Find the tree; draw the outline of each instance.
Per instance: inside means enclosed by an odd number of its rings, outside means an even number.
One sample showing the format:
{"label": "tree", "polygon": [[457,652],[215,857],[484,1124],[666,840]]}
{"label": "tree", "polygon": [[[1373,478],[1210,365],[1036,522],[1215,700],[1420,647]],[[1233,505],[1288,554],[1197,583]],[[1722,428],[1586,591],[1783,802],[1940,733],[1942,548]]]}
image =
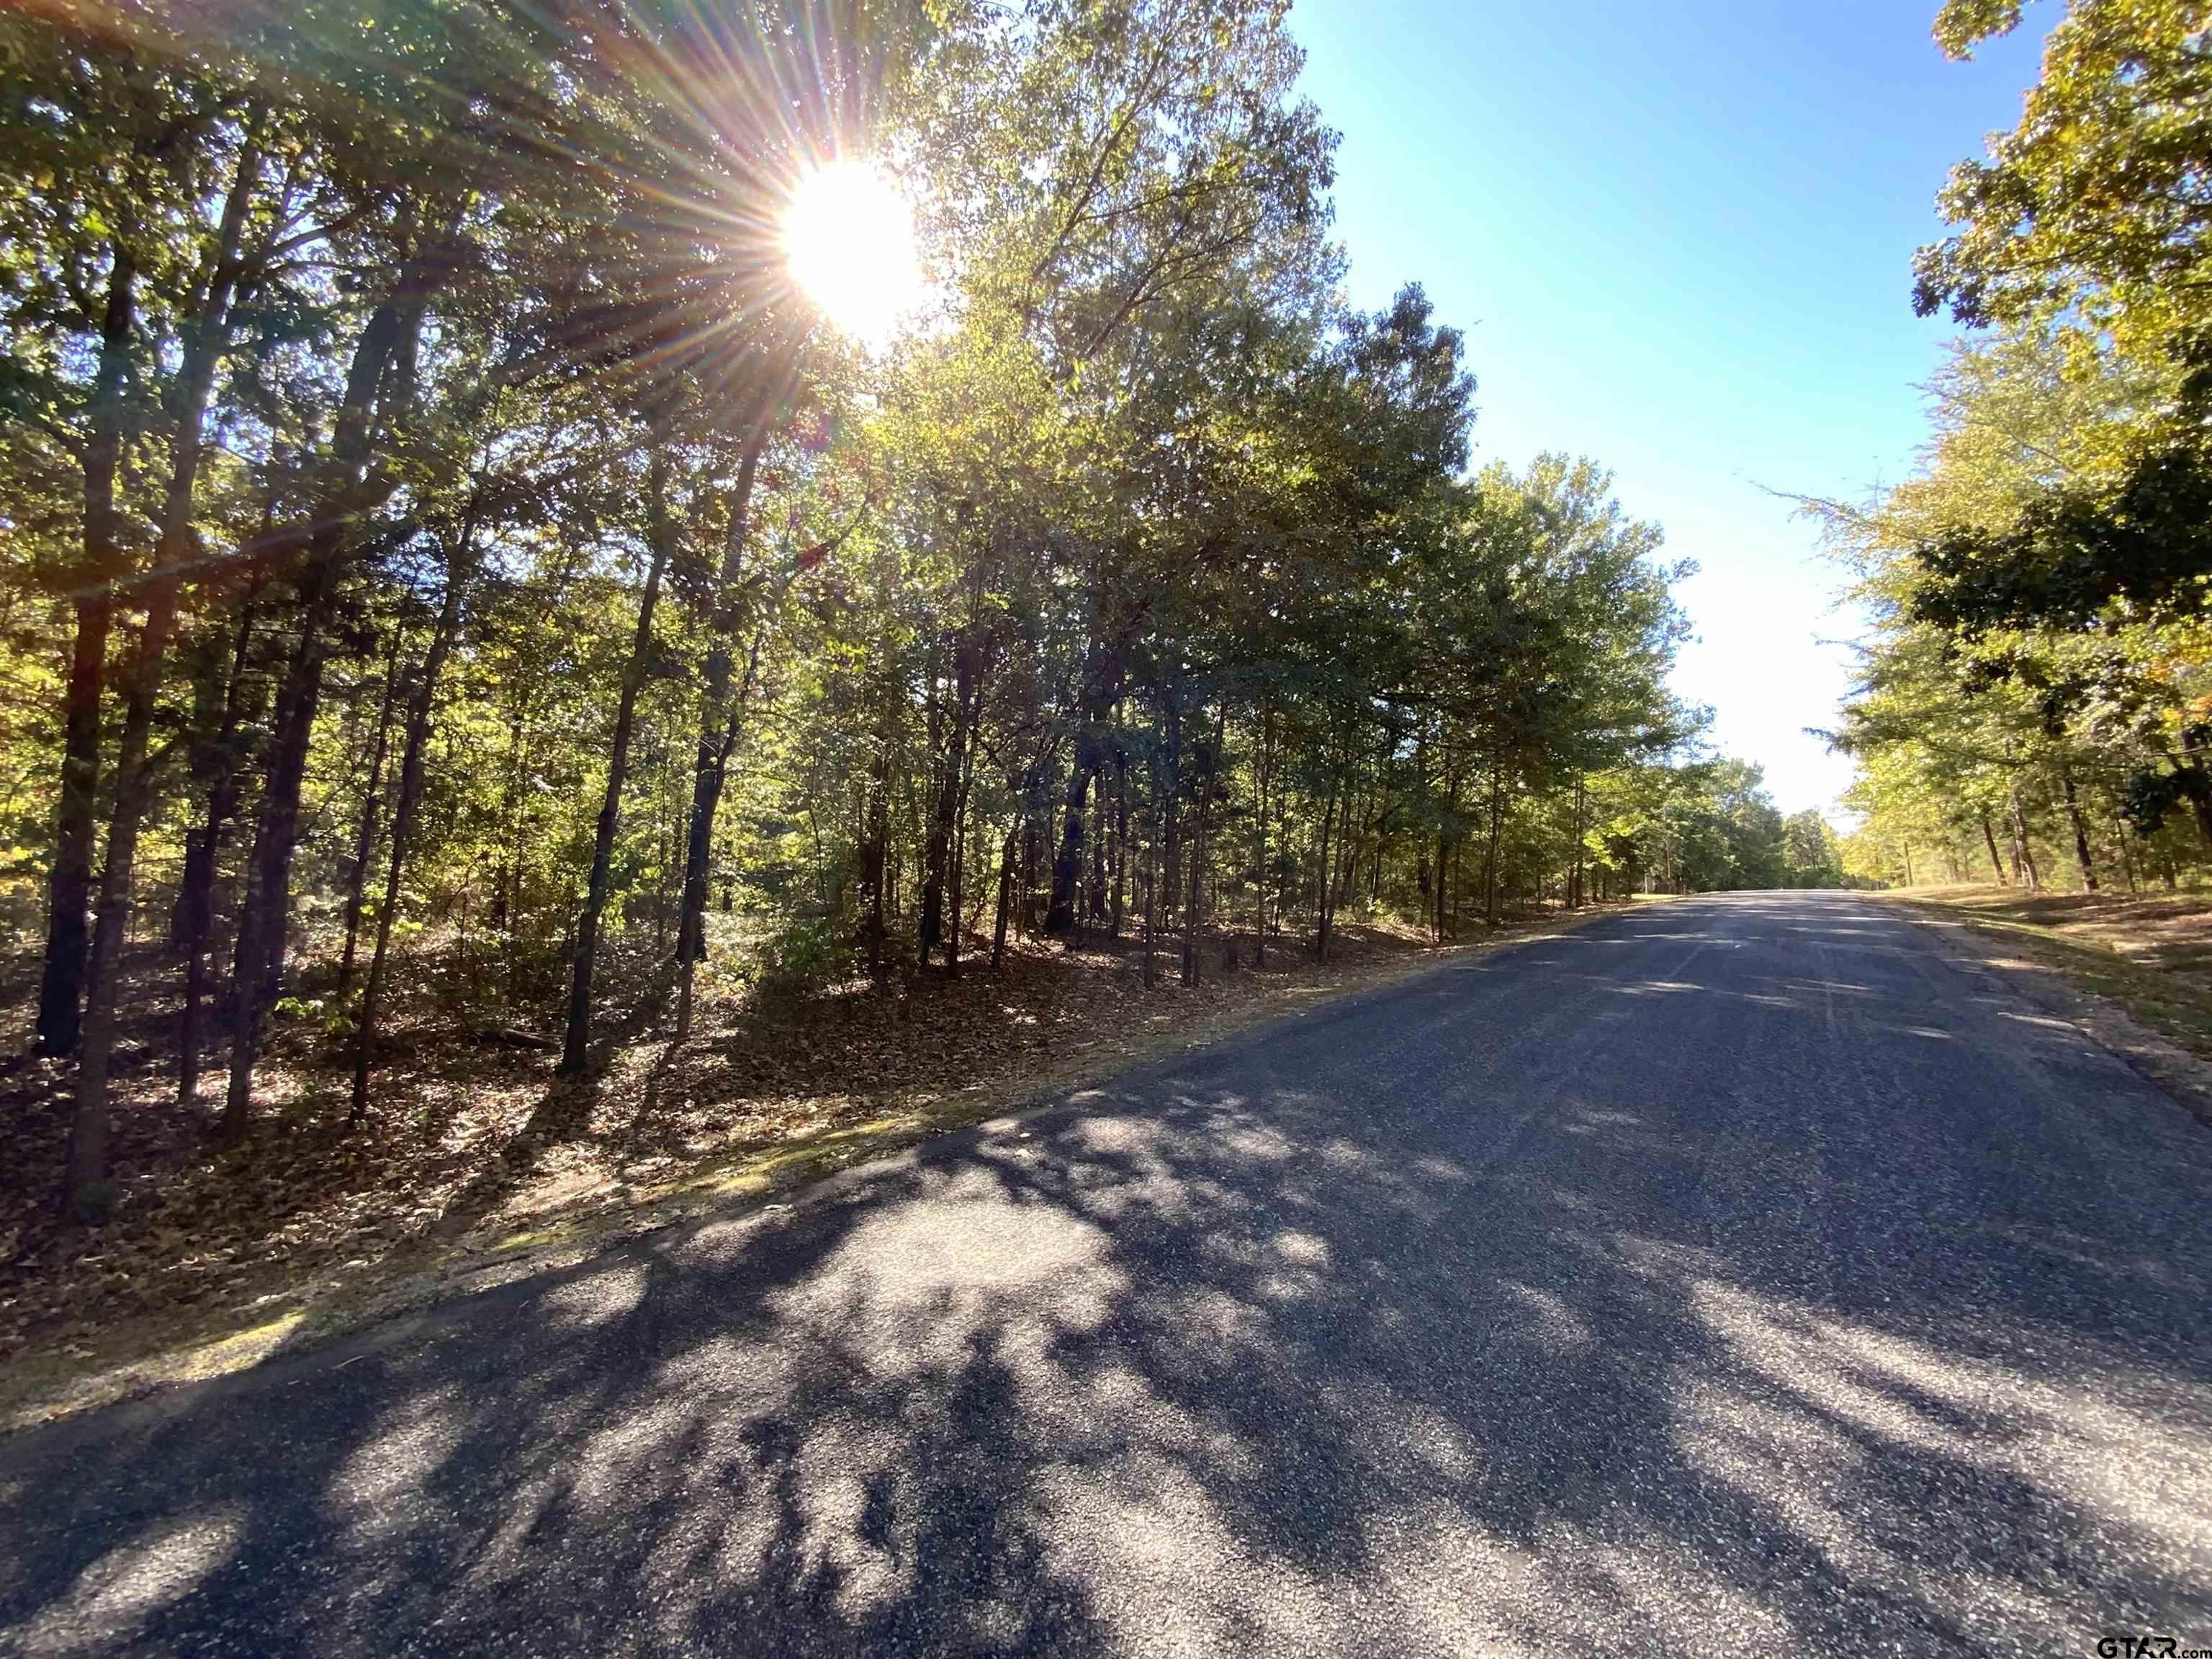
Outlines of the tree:
{"label": "tree", "polygon": [[[2205,228],[2212,220],[2212,139],[2199,115],[2212,76],[2207,49],[2212,9],[2191,0],[2072,0],[2045,41],[2041,82],[2028,93],[2019,126],[1992,139],[1988,160],[1960,163],[1938,203],[1956,231],[1918,254],[1914,306],[1923,316],[1944,307],[1967,326],[2025,323],[2079,306],[2119,331],[2129,346],[2146,355],[2172,347],[2193,361],[2203,348]],[[1936,38],[1948,56],[1964,58],[1981,42],[2019,26],[2023,0],[1948,0],[1936,18]]]}
{"label": "tree", "polygon": [[1821,888],[1840,886],[1844,880],[1839,837],[1834,829],[1817,810],[1808,808],[1790,816],[1784,823],[1784,884],[1794,887]]}
{"label": "tree", "polygon": [[[1960,164],[1938,204],[1956,231],[1918,254],[1914,304],[1923,316],[1944,309],[1963,325],[2008,330],[2012,344],[1984,355],[2015,373],[2025,365],[2094,396],[2102,383],[2120,392],[2123,421],[2081,429],[2070,445],[2103,452],[2039,480],[2034,495],[1998,523],[1939,522],[1924,532],[1915,551],[1928,575],[1911,603],[1935,627],[1972,634],[2012,626],[2091,627],[2111,608],[2194,611],[2203,606],[2212,554],[2203,528],[2212,498],[2212,464],[2201,415],[2212,387],[2212,319],[2203,270],[2212,205],[2212,140],[2199,112],[2212,85],[2212,8],[2149,0],[2073,0],[2045,42],[2042,81],[2029,93],[2020,126],[1992,139],[1988,160]],[[2021,0],[1950,0],[1937,17],[1936,39],[1954,58],[2021,21]]]}
{"label": "tree", "polygon": [[2137,577],[2154,567],[2183,572],[2197,531],[2188,512],[2129,505],[2144,474],[2137,434],[2162,418],[2165,380],[2106,351],[2086,352],[2063,330],[2020,328],[1960,348],[1936,385],[1938,436],[1923,471],[1868,508],[1822,508],[1874,623],[1854,697],[1831,740],[1862,763],[1856,800],[1901,872],[1911,848],[1918,863],[2039,886],[2067,862],[2085,887],[2134,858],[2121,825],[2155,836],[2171,815],[2194,820],[2212,836],[2212,796],[2194,738],[2208,665],[2193,578]]}

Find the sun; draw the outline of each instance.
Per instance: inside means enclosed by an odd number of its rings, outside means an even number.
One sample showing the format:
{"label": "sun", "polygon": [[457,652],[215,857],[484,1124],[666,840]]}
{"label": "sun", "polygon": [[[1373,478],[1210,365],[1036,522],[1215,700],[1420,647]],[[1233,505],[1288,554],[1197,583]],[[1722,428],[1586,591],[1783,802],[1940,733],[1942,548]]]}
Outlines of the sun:
{"label": "sun", "polygon": [[796,283],[834,327],[866,345],[878,348],[889,340],[902,318],[921,301],[923,285],[916,254],[910,210],[890,178],[865,161],[838,161],[810,173],[794,188],[783,219],[782,237],[787,267]]}

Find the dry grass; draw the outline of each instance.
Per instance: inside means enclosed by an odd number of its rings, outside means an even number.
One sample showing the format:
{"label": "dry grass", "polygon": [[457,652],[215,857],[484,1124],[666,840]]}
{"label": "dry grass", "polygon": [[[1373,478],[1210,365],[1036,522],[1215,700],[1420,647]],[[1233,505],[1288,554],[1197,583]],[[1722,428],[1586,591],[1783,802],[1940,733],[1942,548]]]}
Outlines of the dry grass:
{"label": "dry grass", "polygon": [[[219,1150],[211,1137],[220,1076],[207,1079],[196,1110],[173,1103],[168,1008],[143,1001],[119,1079],[115,1149],[119,1199],[109,1224],[92,1232],[59,1225],[53,1211],[66,1115],[66,1078],[58,1066],[18,1066],[0,1097],[19,1156],[0,1172],[0,1404],[110,1396],[118,1386],[254,1363],[289,1340],[344,1325],[501,1262],[779,1188],[890,1147],[1104,1078],[1180,1048],[1231,1034],[1314,1000],[1367,988],[1487,941],[1437,950],[1409,928],[1377,923],[1345,928],[1326,967],[1288,941],[1271,946],[1268,968],[1224,972],[1214,945],[1200,988],[1182,988],[1164,951],[1160,985],[1146,992],[1135,946],[1110,941],[1079,952],[1038,945],[1013,951],[1003,973],[975,966],[778,1003],[726,985],[704,1000],[691,1042],[677,1050],[656,1030],[662,999],[649,993],[619,1012],[603,1066],[587,1084],[557,1084],[550,1054],[483,1042],[481,1011],[465,1015],[427,963],[396,1018],[373,1122],[347,1129],[345,1048],[303,1010],[274,1034],[254,1134],[242,1149]],[[1499,940],[1564,923],[1540,916],[1500,932]]]}

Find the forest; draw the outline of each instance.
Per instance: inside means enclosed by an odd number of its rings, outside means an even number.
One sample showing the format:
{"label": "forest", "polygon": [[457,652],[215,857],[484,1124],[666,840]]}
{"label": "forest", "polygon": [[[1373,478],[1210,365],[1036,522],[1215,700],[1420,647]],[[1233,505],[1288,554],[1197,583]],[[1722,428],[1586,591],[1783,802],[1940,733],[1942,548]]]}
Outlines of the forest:
{"label": "forest", "polygon": [[[2161,892],[2202,883],[2212,855],[2212,636],[2207,635],[2207,572],[2212,572],[2212,326],[2203,274],[2212,128],[2202,113],[2212,83],[2208,7],[2076,0],[2053,27],[2019,126],[1955,170],[1939,203],[1954,233],[1919,255],[1914,305],[1969,329],[1926,391],[1935,433],[1911,477],[1868,501],[1811,501],[1871,623],[1856,690],[1832,738],[1858,763],[1849,801],[1862,818],[1842,848],[1847,869],[1884,883],[1979,880],[2027,890]],[[1938,42],[1955,58],[2021,23],[2021,4],[1950,0],[1937,21]]]}
{"label": "forest", "polygon": [[[1844,880],[1835,831],[1809,812],[1784,823],[1754,765],[1716,756],[1668,672],[1691,625],[1672,593],[1687,566],[1625,508],[1599,461],[1479,464],[1476,381],[1461,337],[1413,284],[1364,313],[1343,296],[1346,251],[1331,238],[1333,133],[1300,94],[1285,7],[1266,0],[358,0],[82,8],[46,0],[0,13],[0,865],[20,1249],[161,1182],[127,1184],[154,1131],[185,1125],[179,1160],[249,1183],[257,1166],[342,1143],[357,1187],[373,1185],[380,1133],[426,1121],[421,1079],[489,1042],[528,1060],[530,1087],[558,1102],[623,1054],[750,1041],[738,1015],[764,999],[891,998],[902,1011],[990,975],[1103,954],[1171,1000],[1215,975],[1312,958],[1355,927],[1470,939],[1515,917],[1634,893]],[[2139,702],[2124,739],[2037,702],[2023,667],[1987,675],[1989,756],[1969,769],[1928,757],[1885,710],[1923,679],[1861,705],[1871,822],[1922,857],[1964,824],[2045,835],[2057,785],[2107,840],[2151,809],[2106,762],[2148,744],[2172,701]],[[2061,366],[2026,343],[1961,361],[1960,398],[2044,410]],[[1900,601],[1895,662],[1905,674],[1935,626]],[[2195,819],[2136,856],[2197,858]],[[2016,487],[2000,455],[1976,462],[1989,501]],[[2110,659],[2144,677],[2148,626]]]}

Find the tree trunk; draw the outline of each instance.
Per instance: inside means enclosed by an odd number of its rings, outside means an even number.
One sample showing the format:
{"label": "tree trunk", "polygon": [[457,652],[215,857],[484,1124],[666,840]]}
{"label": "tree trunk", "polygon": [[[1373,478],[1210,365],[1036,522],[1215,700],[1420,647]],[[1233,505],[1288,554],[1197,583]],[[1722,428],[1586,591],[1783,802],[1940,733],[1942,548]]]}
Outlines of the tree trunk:
{"label": "tree trunk", "polygon": [[599,931],[611,884],[612,856],[634,730],[636,702],[645,681],[653,640],[653,623],[663,576],[675,538],[668,507],[668,439],[665,431],[653,434],[648,466],[649,563],[629,658],[623,672],[610,754],[609,771],[598,822],[586,901],[577,923],[576,943],[560,1075],[582,1075],[588,1065],[593,982]]}
{"label": "tree trunk", "polygon": [[1346,790],[1343,804],[1343,817],[1336,857],[1332,871],[1334,884],[1329,898],[1329,910],[1333,927],[1334,917],[1352,896],[1352,882],[1366,828],[1365,808],[1355,787]]}
{"label": "tree trunk", "polygon": [[1188,849],[1188,885],[1182,920],[1181,963],[1181,981],[1187,988],[1194,988],[1200,983],[1201,975],[1198,939],[1202,922],[1203,878],[1206,836],[1206,805],[1202,796],[1196,808]]}
{"label": "tree trunk", "polygon": [[88,908],[97,805],[100,724],[107,643],[121,560],[121,525],[115,496],[125,436],[126,384],[136,311],[137,269],[132,255],[117,241],[113,247],[82,458],[82,561],[74,593],[75,634],[64,699],[64,738],[54,856],[49,886],[49,926],[37,1026],[39,1051],[53,1056],[77,1048],[89,944]]}
{"label": "tree trunk", "polygon": [[1086,902],[1086,915],[1094,926],[1105,923],[1108,915],[1108,844],[1109,831],[1103,755],[1097,775],[1097,809],[1088,835],[1091,866]]}
{"label": "tree trunk", "polygon": [[971,633],[964,633],[954,647],[955,694],[951,730],[938,769],[939,775],[926,851],[925,879],[921,895],[918,940],[921,960],[927,966],[932,947],[946,942],[948,967],[957,956],[957,933],[959,924],[957,897],[954,898],[948,936],[945,910],[948,888],[957,888],[957,873],[953,867],[965,790],[968,744],[980,704],[981,647]]}
{"label": "tree trunk", "polygon": [[1018,816],[1003,838],[997,884],[996,908],[990,967],[994,973],[1002,970],[1012,907],[1012,893],[1015,867],[1019,854],[1021,820]]}
{"label": "tree trunk", "polygon": [[2072,830],[2078,865],[2085,890],[2093,893],[2099,890],[2099,881],[2094,866],[2087,830],[2079,807],[2076,789],[2069,769],[2062,769],[2061,776],[2063,799]]}
{"label": "tree trunk", "polygon": [[404,630],[397,630],[386,672],[353,855],[349,864],[344,915],[344,936],[335,993],[342,999],[349,994],[355,975],[359,932],[367,876],[379,833],[384,771],[388,751],[391,723],[398,697],[400,658]]}
{"label": "tree trunk", "polygon": [[120,974],[118,958],[131,908],[132,868],[138,831],[152,791],[152,769],[146,745],[174,606],[156,605],[140,634],[128,687],[125,732],[118,759],[116,792],[87,975],[88,988],[66,1167],[64,1209],[78,1220],[94,1224],[105,1219],[110,1195],[106,1182],[108,1110],[106,1080],[113,1040]]}
{"label": "tree trunk", "polygon": [[1034,938],[1036,932],[1035,902],[1042,836],[1039,825],[1040,811],[1032,801],[1029,816],[1025,818],[1022,830],[1022,847],[1014,922],[1017,936],[1025,941]]}
{"label": "tree trunk", "polygon": [[227,1143],[241,1139],[247,1126],[262,1020],[275,996],[281,975],[289,905],[289,877],[300,827],[301,797],[330,641],[325,635],[344,567],[356,550],[358,522],[380,495],[368,476],[382,397],[390,370],[405,357],[422,323],[428,296],[421,260],[412,258],[398,285],[372,313],[357,343],[333,432],[325,483],[307,531],[304,567],[299,577],[298,633],[276,699],[267,772],[235,943],[231,988],[233,1048],[222,1133]]}
{"label": "tree trunk", "polygon": [[1217,725],[1211,750],[1200,756],[1200,788],[1190,850],[1188,902],[1183,927],[1182,983],[1194,988],[1201,981],[1200,938],[1204,915],[1204,884],[1208,848],[1208,836],[1213,788],[1225,720],[1225,710],[1217,714]]}
{"label": "tree trunk", "polygon": [[[107,1207],[106,1153],[109,1109],[106,1087],[118,997],[119,954],[131,914],[136,845],[154,789],[149,742],[183,577],[193,555],[192,502],[204,446],[204,423],[238,276],[236,252],[259,170],[258,145],[248,138],[220,220],[213,255],[185,342],[175,403],[176,431],[146,608],[128,680],[106,853],[87,972],[87,998],[65,1182],[64,1206],[81,1221],[101,1219]],[[106,489],[112,514],[113,457],[109,458]],[[104,338],[101,374],[108,368]]]}
{"label": "tree trunk", "polygon": [[[749,655],[748,666],[735,700],[722,714],[720,741],[706,760],[711,770],[702,790],[696,775],[681,924],[679,927],[678,957],[682,969],[674,1042],[688,1042],[691,1022],[696,963],[706,955],[705,914],[714,825],[730,761],[743,727],[744,712],[758,678],[759,663],[766,633],[765,622],[756,631]],[[817,902],[823,890],[819,830],[816,826]]]}
{"label": "tree trunk", "polygon": [[963,756],[963,762],[956,777],[955,834],[949,858],[949,873],[945,906],[945,965],[948,978],[957,975],[964,919],[964,905],[969,835],[969,810],[972,772]]}
{"label": "tree trunk", "polygon": [[863,793],[862,816],[866,833],[858,850],[862,885],[867,902],[867,918],[865,926],[869,950],[868,965],[872,976],[881,968],[883,945],[887,936],[886,889],[889,873],[889,740],[880,726],[871,753],[867,781]]}
{"label": "tree trunk", "polygon": [[705,921],[714,830],[729,762],[742,726],[744,709],[756,681],[767,626],[764,616],[757,624],[744,681],[733,705],[729,696],[731,611],[743,574],[744,548],[750,533],[750,504],[760,457],[769,431],[763,416],[744,452],[734,493],[719,586],[714,639],[704,669],[705,689],[687,830],[682,908],[677,952],[681,975],[674,1042],[689,1041],[697,962],[705,955]]}
{"label": "tree trunk", "polygon": [[1486,921],[1493,929],[1501,922],[1502,881],[1498,865],[1502,833],[1503,804],[1503,773],[1493,772],[1491,793],[1489,836],[1485,860],[1486,900]]}
{"label": "tree trunk", "polygon": [[2034,861],[2032,847],[2015,785],[2010,795],[2010,806],[2014,838],[2015,860],[2024,872],[2027,886],[2031,892],[2040,891],[2039,872]]}
{"label": "tree trunk", "polygon": [[1331,885],[1331,854],[1339,793],[1336,781],[1332,772],[1322,820],[1317,854],[1317,873],[1316,929],[1314,950],[1316,961],[1326,963],[1328,941],[1329,921],[1328,900]]}
{"label": "tree trunk", "polygon": [[1566,907],[1571,910],[1579,909],[1583,903],[1585,817],[1585,780],[1579,773],[1576,778],[1575,794],[1574,838],[1573,861],[1566,898]]}
{"label": "tree trunk", "polygon": [[1143,887],[1144,912],[1143,916],[1142,984],[1148,990],[1156,987],[1158,972],[1155,939],[1158,919],[1158,857],[1159,826],[1156,803],[1153,834],[1147,838]]}
{"label": "tree trunk", "polygon": [[1180,687],[1171,686],[1164,689],[1164,808],[1160,860],[1158,926],[1163,930],[1173,925],[1182,866],[1182,830],[1181,812],[1181,708]]}
{"label": "tree trunk", "polygon": [[1985,842],[1999,886],[2008,885],[2008,876],[1996,842],[1988,810],[1984,807],[1979,811],[1979,822],[1984,833]]}
{"label": "tree trunk", "polygon": [[1095,741],[1086,722],[1085,729],[1079,734],[1073,772],[1064,801],[1062,835],[1053,867],[1053,888],[1043,930],[1048,934],[1072,933],[1078,928],[1087,797],[1097,760]]}
{"label": "tree trunk", "polygon": [[477,525],[472,507],[448,566],[440,610],[408,706],[383,898],[378,908],[370,964],[355,1024],[352,1087],[348,1121],[357,1125],[366,1121],[368,1112],[370,1073],[374,1063],[392,929],[398,908],[405,863],[422,792],[425,754],[431,732],[437,684],[465,611],[465,597],[475,574]]}
{"label": "tree trunk", "polygon": [[223,709],[213,745],[203,762],[210,777],[206,812],[199,831],[188,837],[185,875],[179,901],[180,921],[178,930],[185,955],[186,981],[179,1031],[178,1100],[186,1107],[196,1102],[201,1061],[201,1025],[214,915],[214,890],[223,836],[240,800],[239,744],[256,605],[251,593],[241,605],[238,635],[223,695]]}
{"label": "tree trunk", "polygon": [[1435,877],[1433,890],[1433,924],[1436,940],[1441,945],[1447,937],[1449,869],[1448,862],[1451,844],[1448,833],[1440,828],[1437,835]]}
{"label": "tree trunk", "polygon": [[1127,754],[1117,734],[1114,754],[1116,785],[1116,799],[1112,866],[1112,884],[1110,927],[1113,936],[1119,941],[1124,930],[1129,820],[1127,780]]}
{"label": "tree trunk", "polygon": [[1257,798],[1255,824],[1255,968],[1266,968],[1268,796],[1272,781],[1273,713],[1271,702],[1263,713],[1261,758],[1257,778]]}
{"label": "tree trunk", "polygon": [[[714,827],[739,716],[729,706],[729,683],[734,665],[730,644],[736,621],[732,611],[743,576],[750,525],[750,501],[769,426],[764,418],[755,428],[744,451],[734,489],[711,626],[713,633],[702,673],[704,690],[687,830],[683,901],[676,954],[684,971],[685,995],[680,1006],[687,1014],[692,963],[703,953],[703,934]],[[757,636],[747,684],[757,665],[760,646]],[[679,1017],[679,1042],[689,1022]]]}

